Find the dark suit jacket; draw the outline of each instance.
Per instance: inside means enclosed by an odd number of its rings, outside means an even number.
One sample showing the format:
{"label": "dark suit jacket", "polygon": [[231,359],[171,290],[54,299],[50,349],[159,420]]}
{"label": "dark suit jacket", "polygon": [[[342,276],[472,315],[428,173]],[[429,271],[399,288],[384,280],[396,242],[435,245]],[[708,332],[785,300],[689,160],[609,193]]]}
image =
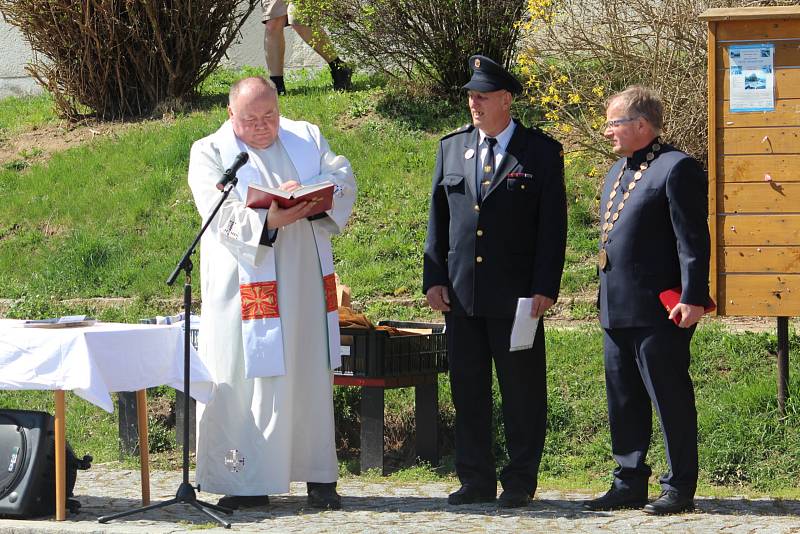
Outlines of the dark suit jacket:
{"label": "dark suit jacket", "polygon": [[[682,286],[682,303],[704,306],[708,297],[710,246],[708,223],[707,178],[698,162],[670,145],[664,145],[631,194],[610,233],[607,245],[608,265],[605,271],[600,271],[600,286],[599,301],[601,325],[605,328],[656,326],[668,320],[668,315],[657,297],[662,290]],[[613,184],[624,164],[627,169],[620,183],[625,188],[650,149],[650,145],[629,158],[623,158],[614,164],[606,177],[600,204],[601,225]],[[621,197],[619,193],[614,200],[613,214]]]}
{"label": "dark suit jacket", "polygon": [[[475,188],[476,160],[479,156],[477,129],[470,125],[441,139],[437,156],[424,257],[423,292],[435,285],[448,285],[452,314],[488,317],[513,317],[517,298],[540,294],[557,299],[564,262],[566,238],[566,205],[561,144],[541,132],[516,123],[515,130],[488,192],[478,208]],[[527,177],[508,178],[509,173],[527,174]],[[473,151],[472,157],[466,157],[469,150]]]}

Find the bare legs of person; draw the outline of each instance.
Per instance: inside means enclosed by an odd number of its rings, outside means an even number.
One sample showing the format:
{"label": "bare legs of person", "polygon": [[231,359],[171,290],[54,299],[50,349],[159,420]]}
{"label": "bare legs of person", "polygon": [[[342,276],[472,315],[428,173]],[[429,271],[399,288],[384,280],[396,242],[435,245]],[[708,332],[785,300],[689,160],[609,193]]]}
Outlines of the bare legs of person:
{"label": "bare legs of person", "polygon": [[[292,27],[304,41],[312,47],[330,66],[334,90],[350,90],[352,71],[336,54],[335,50],[327,34],[321,29],[315,31],[309,26],[298,24],[291,24]],[[276,85],[279,94],[285,94],[284,71],[284,61],[285,49],[284,28],[288,22],[288,16],[284,15],[265,21],[265,49],[270,78]]]}

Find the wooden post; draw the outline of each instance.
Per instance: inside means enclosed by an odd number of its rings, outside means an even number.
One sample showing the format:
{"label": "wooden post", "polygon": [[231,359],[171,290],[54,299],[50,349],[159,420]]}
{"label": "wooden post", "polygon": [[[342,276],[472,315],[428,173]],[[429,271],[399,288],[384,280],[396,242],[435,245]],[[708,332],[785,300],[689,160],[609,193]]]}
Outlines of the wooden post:
{"label": "wooden post", "polygon": [[777,317],[777,356],[778,378],[778,403],[780,415],[783,416],[786,414],[785,406],[789,396],[788,388],[789,380],[789,350],[788,327],[788,317]]}
{"label": "wooden post", "polygon": [[415,386],[416,451],[417,457],[433,466],[439,465],[438,436],[438,377],[434,373],[426,383],[420,383]]}
{"label": "wooden post", "polygon": [[149,460],[148,420],[147,417],[147,399],[146,390],[143,389],[136,392],[139,439],[140,463],[142,502],[142,506],[147,506],[150,502]]}
{"label": "wooden post", "polygon": [[119,447],[119,456],[121,461],[127,456],[133,455],[139,453],[138,448],[139,434],[137,426],[137,413],[136,402],[137,400],[135,392],[117,392]]}
{"label": "wooden post", "polygon": [[54,392],[55,400],[55,420],[54,424],[55,458],[55,466],[56,478],[55,482],[56,504],[56,508],[55,513],[57,522],[66,520],[66,468],[65,464],[66,458],[65,414],[65,390],[57,390]]}
{"label": "wooden post", "polygon": [[360,469],[362,473],[369,469],[378,468],[383,472],[384,419],[384,388],[364,386],[361,389],[361,398],[360,417],[361,429],[360,434],[361,440]]}
{"label": "wooden post", "polygon": [[176,422],[175,426],[176,430],[176,441],[179,446],[183,447],[184,414],[189,413],[189,452],[196,452],[196,403],[195,399],[189,399],[189,409],[186,413],[184,405],[186,401],[186,395],[182,392],[176,389],[176,403],[175,408]]}
{"label": "wooden post", "polygon": [[[709,233],[711,237],[709,283],[711,295],[717,295],[718,291],[717,244],[717,184],[718,180],[717,171],[717,135],[716,124],[718,119],[716,114],[718,97],[716,80],[717,70],[717,64],[715,51],[717,46],[716,39],[717,21],[708,21],[708,29],[707,44],[709,53],[707,58],[708,130],[708,162],[707,167],[708,179]],[[718,308],[714,314],[724,314],[725,302],[717,300]]]}

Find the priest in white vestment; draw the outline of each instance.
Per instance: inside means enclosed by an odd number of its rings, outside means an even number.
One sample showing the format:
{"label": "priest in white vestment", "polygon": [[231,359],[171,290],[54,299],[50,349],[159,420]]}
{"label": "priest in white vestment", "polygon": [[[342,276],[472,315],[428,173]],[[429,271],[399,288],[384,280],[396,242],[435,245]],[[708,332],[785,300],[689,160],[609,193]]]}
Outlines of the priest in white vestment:
{"label": "priest in white vestment", "polygon": [[[336,491],[338,468],[334,437],[332,370],[340,365],[338,318],[330,238],[344,228],[355,201],[356,185],[348,160],[334,153],[316,125],[280,117],[275,85],[260,77],[242,79],[231,87],[227,120],[217,132],[194,143],[189,163],[189,181],[199,213],[205,221],[221,195],[216,184],[241,152],[249,154],[248,162],[237,171],[238,183],[213,220],[201,241],[202,320],[198,348],[218,387],[210,404],[197,406],[197,482],[200,490],[225,495],[218,504],[231,508],[268,505],[268,495],[288,492],[290,481],[308,482],[308,505],[321,508],[340,508],[340,498]],[[333,209],[311,217],[313,201],[282,209],[274,201],[269,210],[246,208],[244,201],[249,183],[291,189],[325,181],[335,183]]]}

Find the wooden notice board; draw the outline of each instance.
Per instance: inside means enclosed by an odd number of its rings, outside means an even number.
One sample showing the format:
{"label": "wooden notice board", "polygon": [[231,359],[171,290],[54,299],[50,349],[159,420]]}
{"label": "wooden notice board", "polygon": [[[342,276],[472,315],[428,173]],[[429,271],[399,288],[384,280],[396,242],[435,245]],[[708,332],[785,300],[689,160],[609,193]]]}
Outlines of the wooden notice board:
{"label": "wooden notice board", "polygon": [[[788,317],[800,315],[800,6],[777,7],[709,9],[700,16],[708,25],[709,203],[709,222],[711,234],[711,293],[717,302],[719,315]],[[760,47],[772,50],[771,65],[763,69],[773,75],[772,108],[768,111],[741,111],[740,103],[749,96],[747,90],[741,91],[742,68],[736,57],[740,49]]]}

